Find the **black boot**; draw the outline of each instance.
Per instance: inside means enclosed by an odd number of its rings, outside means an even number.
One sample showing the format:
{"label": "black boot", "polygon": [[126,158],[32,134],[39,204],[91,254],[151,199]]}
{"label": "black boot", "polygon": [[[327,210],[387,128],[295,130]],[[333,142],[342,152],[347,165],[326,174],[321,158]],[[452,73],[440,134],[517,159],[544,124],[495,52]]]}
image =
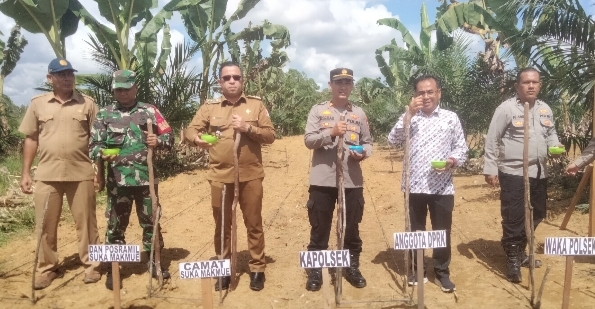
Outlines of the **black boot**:
{"label": "black boot", "polygon": [[323,281],[322,276],[322,269],[320,268],[311,268],[309,272],[308,278],[306,284],[306,289],[309,291],[317,291],[321,289],[322,281]]}
{"label": "black boot", "polygon": [[366,286],[366,281],[359,269],[359,253],[350,253],[350,267],[344,268],[344,272],[345,278],[351,285],[357,288],[362,288]]}
{"label": "black boot", "polygon": [[226,290],[229,288],[230,282],[230,276],[223,276],[225,277],[221,277],[221,284],[220,286],[219,281],[218,277],[217,280],[215,282],[215,291]]}
{"label": "black boot", "polygon": [[[107,263],[110,265],[107,268],[106,278],[105,287],[110,290],[113,290],[113,277],[112,272],[111,263]],[[122,287],[122,283],[120,280],[120,290]]]}
{"label": "black boot", "polygon": [[520,283],[522,280],[522,276],[520,266],[521,268],[521,247],[518,245],[504,245],[504,249],[506,253],[507,257],[507,272],[506,276],[509,281],[515,283]]}
{"label": "black boot", "polygon": [[[521,266],[524,267],[529,268],[529,257],[526,252],[527,243],[525,240],[521,245],[521,247],[522,249],[520,258],[521,262]],[[540,268],[542,265],[542,261],[538,259],[534,259],[534,264],[535,268]]]}

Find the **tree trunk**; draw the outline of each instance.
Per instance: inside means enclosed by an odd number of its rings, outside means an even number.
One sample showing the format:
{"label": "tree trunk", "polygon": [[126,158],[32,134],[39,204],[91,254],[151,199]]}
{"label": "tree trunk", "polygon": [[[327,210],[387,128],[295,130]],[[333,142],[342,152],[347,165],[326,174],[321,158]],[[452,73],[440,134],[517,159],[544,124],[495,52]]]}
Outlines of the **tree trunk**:
{"label": "tree trunk", "polygon": [[4,99],[3,90],[4,76],[0,76],[0,126],[1,124],[3,130],[7,131],[10,129],[8,120],[7,109],[8,102]]}

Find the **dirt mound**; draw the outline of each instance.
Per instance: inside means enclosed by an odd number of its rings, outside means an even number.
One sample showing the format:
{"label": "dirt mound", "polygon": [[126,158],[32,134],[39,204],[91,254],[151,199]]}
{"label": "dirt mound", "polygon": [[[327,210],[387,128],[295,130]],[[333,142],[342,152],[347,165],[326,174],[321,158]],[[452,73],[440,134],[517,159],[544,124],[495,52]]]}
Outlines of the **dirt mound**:
{"label": "dirt mound", "polygon": [[[304,146],[302,136],[279,139],[264,150],[265,180],[264,220],[267,262],[265,290],[256,293],[249,289],[248,258],[245,230],[239,226],[238,235],[240,280],[238,288],[225,296],[222,308],[320,308],[323,304],[321,292],[305,291],[306,274],[299,266],[299,251],[305,250],[309,239],[309,227],[306,209],[309,167],[311,154]],[[529,308],[528,270],[523,270],[524,282],[518,286],[507,282],[504,276],[505,258],[499,242],[501,232],[498,194],[484,184],[483,176],[461,176],[455,177],[456,201],[453,221],[451,277],[457,285],[458,302],[452,294],[444,294],[433,282],[431,251],[425,251],[429,281],[426,286],[426,308]],[[123,308],[195,308],[201,304],[200,281],[181,280],[177,271],[179,262],[214,259],[213,238],[214,227],[210,204],[210,189],[203,169],[180,174],[161,182],[159,192],[163,210],[162,224],[166,248],[162,252],[163,262],[171,270],[172,278],[154,298],[147,299],[148,275],[144,264],[122,264],[123,287],[121,296]],[[403,299],[401,278],[404,273],[404,258],[402,252],[392,250],[392,233],[404,230],[403,197],[400,188],[402,153],[376,146],[374,155],[363,163],[366,205],[363,220],[360,226],[363,243],[361,269],[369,285],[364,289],[355,289],[344,281],[342,298],[346,301],[359,301]],[[83,276],[76,252],[76,238],[73,223],[66,221],[59,228],[59,250],[65,275],[46,289],[36,293],[40,299],[35,308],[107,308],[112,305],[112,292],[104,288],[104,277],[99,283],[86,285],[82,282]],[[27,238],[15,240],[0,249],[0,308],[33,308],[29,301],[33,255],[36,241],[33,234]],[[592,283],[595,258],[576,258],[572,288],[571,308],[592,308],[595,300],[595,287]],[[552,267],[542,301],[542,308],[560,308],[564,275],[564,258],[544,256],[539,248],[537,257]],[[575,212],[566,231],[558,230],[563,216],[550,216],[548,222],[542,223],[536,232],[537,241],[542,244],[546,236],[583,236],[587,234],[588,217]],[[128,244],[140,244],[140,228],[133,215],[127,234]],[[403,308],[400,302],[385,302],[364,305],[368,308]],[[106,219],[99,206],[97,215],[101,235],[105,232]],[[536,280],[539,285],[546,267],[536,269]],[[213,291],[215,299],[219,296]]]}

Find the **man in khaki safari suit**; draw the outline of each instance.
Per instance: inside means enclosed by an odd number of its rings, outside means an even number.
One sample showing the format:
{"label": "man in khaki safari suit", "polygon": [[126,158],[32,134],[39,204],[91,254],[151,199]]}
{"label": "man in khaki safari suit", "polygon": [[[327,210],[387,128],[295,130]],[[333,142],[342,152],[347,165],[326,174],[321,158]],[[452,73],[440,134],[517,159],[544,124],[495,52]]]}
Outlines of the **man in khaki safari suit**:
{"label": "man in khaki safari suit", "polygon": [[[99,240],[97,227],[94,182],[95,173],[87,151],[90,131],[97,109],[94,101],[89,97],[74,91],[75,71],[70,62],[64,59],[56,58],[49,63],[47,76],[48,82],[52,84],[53,91],[34,97],[30,104],[19,128],[20,132],[26,135],[23,150],[22,176],[20,185],[22,192],[34,195],[37,230],[42,229],[37,271],[34,289],[43,289],[49,286],[53,280],[64,275],[59,269],[59,262],[57,250],[57,230],[60,219],[64,195],[66,195],[76,227],[79,258],[86,268],[83,282],[94,283],[100,280],[100,263],[90,262],[88,256],[88,244],[98,244]],[[35,175],[35,191],[30,174],[31,166],[37,153],[39,153],[39,161]],[[47,209],[44,215],[46,201]]]}

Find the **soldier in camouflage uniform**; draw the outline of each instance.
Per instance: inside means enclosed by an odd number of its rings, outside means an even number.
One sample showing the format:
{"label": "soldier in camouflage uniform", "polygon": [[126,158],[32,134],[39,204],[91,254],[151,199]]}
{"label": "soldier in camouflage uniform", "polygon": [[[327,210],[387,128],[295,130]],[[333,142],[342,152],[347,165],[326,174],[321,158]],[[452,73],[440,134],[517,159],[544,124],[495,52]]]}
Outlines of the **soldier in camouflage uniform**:
{"label": "soldier in camouflage uniform", "polygon": [[[103,160],[108,162],[107,186],[108,198],[106,216],[108,220],[105,244],[125,244],[125,233],[130,217],[133,201],[135,202],[136,210],[140,225],[143,229],[143,246],[144,250],[143,259],[147,258],[151,249],[151,242],[153,231],[153,211],[149,188],[149,172],[147,162],[148,146],[160,149],[171,149],[174,139],[171,128],[156,107],[150,104],[136,101],[137,87],[135,80],[135,73],[128,70],[114,71],[112,87],[117,102],[113,104],[100,109],[93,125],[89,149],[90,157],[98,163],[101,177],[97,177],[103,179]],[[121,150],[118,155],[103,155],[102,150],[108,148],[117,148]],[[110,291],[113,287],[111,268],[108,267],[106,286]],[[147,134],[147,121],[150,117],[153,121],[154,131],[158,134]],[[163,269],[163,277],[167,280],[170,276],[168,271]],[[163,238],[159,230],[159,244],[163,249]],[[157,178],[154,190],[157,195]],[[153,271],[154,277],[158,275]]]}

